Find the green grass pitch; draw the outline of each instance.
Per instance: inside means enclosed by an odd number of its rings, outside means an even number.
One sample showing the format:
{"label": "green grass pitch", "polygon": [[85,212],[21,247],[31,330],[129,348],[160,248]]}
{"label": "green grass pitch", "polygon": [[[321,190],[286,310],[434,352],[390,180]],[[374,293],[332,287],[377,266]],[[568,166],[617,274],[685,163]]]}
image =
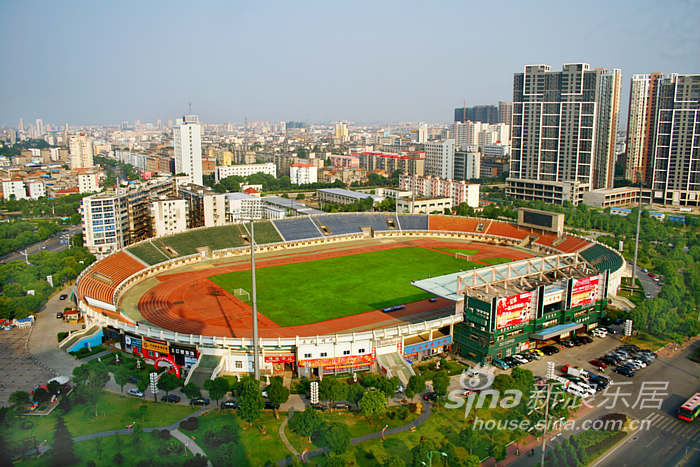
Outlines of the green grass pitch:
{"label": "green grass pitch", "polygon": [[[257,269],[258,310],[281,326],[308,324],[351,315],[429,298],[430,295],[411,285],[411,281],[484,266],[477,263],[470,263],[445,254],[418,247],[406,247],[346,256]],[[213,276],[211,280],[230,292],[237,288],[251,290],[250,270]]]}

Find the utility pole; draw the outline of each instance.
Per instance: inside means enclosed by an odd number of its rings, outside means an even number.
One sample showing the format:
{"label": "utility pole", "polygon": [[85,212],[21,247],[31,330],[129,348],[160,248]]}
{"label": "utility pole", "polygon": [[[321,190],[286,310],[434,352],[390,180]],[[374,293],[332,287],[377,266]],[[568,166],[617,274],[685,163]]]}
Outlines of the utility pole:
{"label": "utility pole", "polygon": [[640,180],[639,203],[637,220],[636,233],[634,254],[633,267],[632,284],[632,288],[636,288],[637,263],[638,255],[639,238],[640,230],[641,217],[642,205],[642,187],[641,174],[637,171],[636,173]]}
{"label": "utility pole", "polygon": [[545,463],[546,438],[548,426],[548,421],[549,403],[552,383],[548,383],[547,386],[546,402],[545,411],[545,424],[543,432],[542,439],[541,467],[544,467]]}
{"label": "utility pole", "polygon": [[253,324],[253,339],[254,343],[253,347],[254,351],[254,378],[259,381],[260,373],[258,345],[258,324],[257,307],[256,284],[255,252],[254,227],[254,221],[251,215],[250,224],[250,229],[251,237],[250,241],[251,249],[251,282],[252,286],[251,290],[252,294]]}

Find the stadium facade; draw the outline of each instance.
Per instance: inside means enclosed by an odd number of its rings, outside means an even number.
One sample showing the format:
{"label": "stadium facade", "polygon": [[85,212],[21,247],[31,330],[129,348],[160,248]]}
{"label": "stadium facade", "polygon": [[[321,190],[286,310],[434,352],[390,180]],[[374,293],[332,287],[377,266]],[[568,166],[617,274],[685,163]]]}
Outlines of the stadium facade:
{"label": "stadium facade", "polygon": [[[616,294],[624,268],[623,258],[609,247],[572,235],[524,227],[511,223],[486,219],[425,215],[398,215],[387,213],[351,213],[296,217],[263,223],[283,241],[257,242],[257,252],[289,251],[298,248],[311,248],[370,238],[387,239],[437,238],[486,243],[525,249],[538,257],[457,274],[449,284],[453,295],[429,287],[418,278],[413,284],[454,302],[446,313],[371,330],[317,335],[318,331],[287,337],[266,337],[260,339],[262,374],[268,375],[291,370],[301,376],[359,371],[377,367],[387,375],[397,375],[405,382],[412,372],[407,362],[450,349],[479,362],[535,346],[542,341],[563,336],[558,330],[560,325],[569,325],[569,332],[590,329],[604,312],[607,296]],[[245,245],[222,249],[206,248],[176,252],[168,246],[164,252],[174,256],[166,260],[144,254],[152,245],[146,241],[104,258],[83,271],[76,282],[74,296],[86,322],[85,329],[66,338],[59,346],[69,352],[96,340],[118,343],[122,350],[143,356],[149,364],[168,364],[188,378],[206,379],[221,374],[245,374],[253,371],[253,341],[248,337],[225,337],[178,331],[176,322],[158,326],[151,322],[139,321],[124,313],[124,297],[146,280],[181,267],[194,265],[224,258],[250,256],[250,247]],[[202,229],[202,239],[212,239],[208,232]]]}

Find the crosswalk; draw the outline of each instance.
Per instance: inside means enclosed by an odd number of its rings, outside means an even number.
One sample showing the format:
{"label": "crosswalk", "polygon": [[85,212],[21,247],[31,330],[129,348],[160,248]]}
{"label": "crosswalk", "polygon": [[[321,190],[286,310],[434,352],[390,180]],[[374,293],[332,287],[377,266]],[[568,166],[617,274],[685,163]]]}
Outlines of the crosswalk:
{"label": "crosswalk", "polygon": [[684,439],[692,439],[697,437],[700,432],[700,428],[694,423],[688,423],[677,418],[672,417],[668,414],[655,412],[650,414],[643,419],[642,429],[647,429],[655,431],[659,431]]}

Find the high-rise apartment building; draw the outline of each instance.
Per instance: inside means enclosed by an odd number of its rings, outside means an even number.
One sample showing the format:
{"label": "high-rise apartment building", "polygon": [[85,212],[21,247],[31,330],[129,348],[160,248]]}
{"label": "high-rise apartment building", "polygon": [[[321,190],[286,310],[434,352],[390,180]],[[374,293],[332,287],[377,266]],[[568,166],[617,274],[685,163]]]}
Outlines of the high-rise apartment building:
{"label": "high-rise apartment building", "polygon": [[425,158],[425,176],[431,176],[447,179],[452,179],[454,175],[455,139],[449,139],[442,142],[429,142],[424,144]]}
{"label": "high-rise apartment building", "polygon": [[176,174],[184,173],[188,176],[189,182],[199,185],[203,185],[202,168],[201,127],[198,120],[198,116],[194,115],[187,115],[177,119],[177,123],[173,130],[173,142],[175,161],[175,170]]}
{"label": "high-rise apartment building", "polygon": [[498,111],[498,107],[491,105],[481,105],[479,106],[456,108],[455,111],[455,122],[463,122],[470,121],[488,123],[499,123]]}
{"label": "high-rise apartment building", "polygon": [[153,201],[150,205],[154,237],[158,237],[175,234],[183,232],[187,229],[187,223],[186,202],[182,199],[162,199]]}
{"label": "high-rise apartment building", "polygon": [[422,144],[428,142],[428,126],[425,124],[421,124],[418,129],[418,133],[417,142]]}
{"label": "high-rise apartment building", "polygon": [[653,202],[667,205],[700,206],[700,74],[674,74],[659,77],[653,109],[654,119],[652,128],[651,155],[651,185]]}
{"label": "high-rise apartment building", "polygon": [[35,123],[36,134],[39,139],[45,132],[44,123],[42,119],[37,119],[36,118]]}
{"label": "high-rise apartment building", "polygon": [[69,139],[70,161],[70,169],[85,168],[89,168],[94,166],[93,157],[93,148],[92,139],[84,133],[81,133],[77,135],[71,135]]}
{"label": "high-rise apartment building", "polygon": [[631,80],[625,162],[625,178],[639,184],[640,179],[649,184],[651,180],[651,167],[649,163],[652,159],[652,143],[654,135],[654,128],[656,101],[659,80],[662,76],[661,72],[650,74],[636,74],[632,76]]}
{"label": "high-rise apartment building", "polygon": [[498,122],[509,125],[511,124],[512,112],[512,103],[509,102],[499,101],[498,106]]}
{"label": "high-rise apartment building", "polygon": [[510,173],[506,188],[507,195],[517,198],[561,204],[567,200],[575,205],[582,201],[583,193],[593,189],[613,187],[615,139],[621,80],[621,70],[604,68],[592,69],[585,63],[564,64],[561,72],[553,72],[548,65],[526,65],[523,73],[515,73],[514,80]]}
{"label": "high-rise apartment building", "polygon": [[349,140],[348,122],[339,121],[335,123],[335,139],[339,142],[345,142]]}
{"label": "high-rise apartment building", "polygon": [[207,187],[191,184],[182,184],[178,186],[178,195],[186,202],[187,220],[187,228],[222,226],[226,223],[226,201],[225,194],[217,193]]}
{"label": "high-rise apartment building", "polygon": [[290,182],[294,185],[298,185],[316,183],[318,180],[318,168],[314,164],[306,163],[295,163],[290,166]]}
{"label": "high-rise apartment building", "polygon": [[463,180],[467,181],[480,178],[481,156],[480,152],[459,151],[455,151],[453,176],[454,180]]}

